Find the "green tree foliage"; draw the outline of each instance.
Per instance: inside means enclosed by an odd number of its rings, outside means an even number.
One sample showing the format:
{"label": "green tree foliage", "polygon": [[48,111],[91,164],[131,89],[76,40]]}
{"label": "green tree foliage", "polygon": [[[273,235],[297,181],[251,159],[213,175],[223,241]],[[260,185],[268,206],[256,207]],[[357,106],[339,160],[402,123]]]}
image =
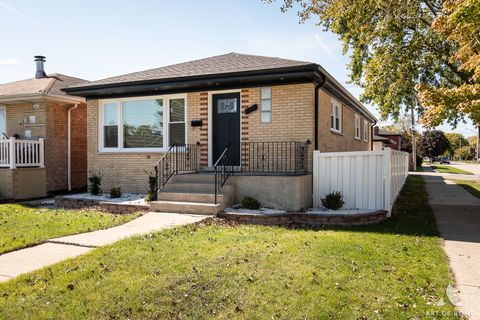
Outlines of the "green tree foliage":
{"label": "green tree foliage", "polygon": [[477,136],[471,136],[467,138],[469,145],[476,146],[478,142],[478,140]]}
{"label": "green tree foliage", "polygon": [[467,116],[480,126],[480,0],[444,0],[443,5],[443,14],[436,17],[432,26],[434,30],[445,37],[450,42],[455,44],[455,49],[450,56],[449,63],[457,66],[458,70],[464,73],[465,77],[460,78],[458,83],[445,83],[437,85],[422,83],[417,87],[420,91],[419,98],[420,102],[427,108],[421,120],[426,126],[437,126],[445,120],[452,120]]}
{"label": "green tree foliage", "polygon": [[404,116],[399,116],[394,123],[380,127],[383,129],[387,131],[394,132],[404,132],[410,130],[412,126],[412,122],[411,118],[407,115],[402,115]]}
{"label": "green tree foliage", "polygon": [[[404,152],[412,153],[412,135],[411,131],[403,131],[401,134],[401,151],[406,151]],[[418,142],[420,139],[421,135],[417,132],[416,133],[416,141]]]}
{"label": "green tree foliage", "polygon": [[456,150],[456,149],[460,148],[469,144],[468,140],[460,133],[445,133],[445,135],[449,141],[452,150]]}
{"label": "green tree foliage", "polygon": [[[458,64],[452,62],[450,58],[455,53],[456,45],[453,41],[448,40],[445,35],[432,29],[432,24],[436,18],[444,14],[442,0],[377,1],[363,0],[354,1],[344,0],[277,0],[283,3],[282,10],[287,10],[299,3],[299,16],[301,21],[314,17],[318,18],[319,25],[339,36],[344,46],[344,53],[350,53],[350,77],[352,82],[363,87],[364,92],[361,98],[364,102],[369,102],[377,105],[383,120],[389,116],[398,117],[404,108],[417,105],[417,84],[422,83],[429,88],[454,87],[469,80],[470,74],[458,68]],[[446,119],[453,123],[457,123],[459,114],[453,114]],[[271,3],[276,0],[263,0]]]}
{"label": "green tree foliage", "polygon": [[429,157],[431,158],[439,156],[443,154],[450,148],[450,144],[448,140],[443,132],[439,130],[432,130],[430,131],[425,131],[419,139],[418,148],[420,152],[423,156]]}
{"label": "green tree foliage", "polygon": [[475,146],[468,145],[463,147],[462,147],[455,150],[454,152],[454,156],[456,159],[465,160],[471,160],[475,158]]}

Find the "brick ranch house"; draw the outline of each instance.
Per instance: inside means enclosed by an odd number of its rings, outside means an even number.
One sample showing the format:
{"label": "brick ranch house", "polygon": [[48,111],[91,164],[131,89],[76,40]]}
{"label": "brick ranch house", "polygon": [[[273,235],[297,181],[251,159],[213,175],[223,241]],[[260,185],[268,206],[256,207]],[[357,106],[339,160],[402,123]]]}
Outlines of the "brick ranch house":
{"label": "brick ranch house", "polygon": [[36,73],[34,78],[8,83],[0,84],[0,198],[9,199],[20,199],[44,197],[48,194],[68,190],[77,190],[85,187],[87,175],[86,146],[86,99],[67,95],[59,89],[72,85],[87,82],[84,80],[56,73],[47,75],[44,70],[45,57],[36,56]]}
{"label": "brick ranch house", "polygon": [[222,55],[70,86],[64,90],[70,95],[86,98],[88,131],[88,170],[103,175],[102,188],[107,191],[114,187],[121,187],[124,192],[147,192],[147,172],[156,173],[158,180],[158,200],[150,205],[152,210],[178,212],[216,213],[224,207],[248,195],[255,197],[265,206],[295,210],[312,206],[312,150],[325,152],[344,151],[364,151],[372,149],[372,128],[377,119],[326,71],[319,64],[276,58],[230,53]]}

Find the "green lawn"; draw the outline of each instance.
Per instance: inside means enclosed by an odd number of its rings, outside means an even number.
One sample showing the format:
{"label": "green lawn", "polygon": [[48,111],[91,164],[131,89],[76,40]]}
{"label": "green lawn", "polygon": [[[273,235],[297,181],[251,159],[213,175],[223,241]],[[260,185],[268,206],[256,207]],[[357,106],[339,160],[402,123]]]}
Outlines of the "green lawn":
{"label": "green lawn", "polygon": [[59,210],[34,208],[16,204],[2,204],[0,207],[0,254],[17,249],[40,243],[50,238],[102,229],[124,223],[136,217],[138,215],[115,215],[103,212],[90,210]]}
{"label": "green lawn", "polygon": [[478,182],[467,180],[454,180],[455,183],[465,189],[473,195],[479,198],[480,198],[480,182]]}
{"label": "green lawn", "polygon": [[442,166],[443,165],[432,165],[431,168],[438,172],[442,173],[461,174],[473,175],[473,173],[460,169],[446,165]]}
{"label": "green lawn", "polygon": [[258,319],[403,319],[454,318],[454,309],[448,302],[442,307],[434,305],[442,298],[446,301],[445,290],[451,280],[447,263],[436,228],[433,214],[427,203],[428,198],[422,177],[410,177],[394,212],[394,218],[385,223],[375,226],[309,229],[235,225],[212,219],[199,224],[168,230],[159,233],[124,240],[113,245],[93,250],[88,254],[0,284],[0,319]]}

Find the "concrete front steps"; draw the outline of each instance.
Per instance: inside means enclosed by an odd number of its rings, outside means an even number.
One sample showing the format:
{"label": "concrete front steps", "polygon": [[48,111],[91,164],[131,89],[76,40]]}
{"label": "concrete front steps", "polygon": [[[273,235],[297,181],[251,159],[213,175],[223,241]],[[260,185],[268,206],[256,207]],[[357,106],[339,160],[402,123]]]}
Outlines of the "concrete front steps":
{"label": "concrete front steps", "polygon": [[234,186],[227,183],[223,187],[220,194],[217,195],[217,204],[215,204],[215,175],[212,173],[194,173],[192,174],[182,174],[173,176],[163,189],[158,192],[158,200],[150,203],[150,210],[160,212],[182,213],[212,215],[216,215],[233,202]]}

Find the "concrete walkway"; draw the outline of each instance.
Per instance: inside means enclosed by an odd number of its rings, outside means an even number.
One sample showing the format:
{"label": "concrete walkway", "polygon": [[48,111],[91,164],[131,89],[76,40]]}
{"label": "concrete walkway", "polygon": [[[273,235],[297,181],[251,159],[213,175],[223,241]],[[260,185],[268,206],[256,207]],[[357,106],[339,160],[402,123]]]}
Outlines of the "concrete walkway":
{"label": "concrete walkway", "polygon": [[43,244],[23,249],[0,255],[0,282],[6,281],[19,275],[30,272],[61,261],[66,259],[75,257],[85,253],[96,247],[110,244],[122,239],[136,235],[146,234],[164,229],[196,222],[203,220],[207,216],[167,213],[150,212],[142,216],[125,224],[112,228],[75,235],[52,239]]}
{"label": "concrete walkway", "polygon": [[437,174],[427,167],[425,173],[420,173],[425,179],[430,205],[434,211],[440,233],[445,240],[444,248],[450,262],[450,266],[454,274],[456,282],[457,295],[460,300],[459,310],[465,314],[471,319],[480,319],[480,200],[469,193],[464,189],[448,179],[462,179],[459,175],[443,174]]}

